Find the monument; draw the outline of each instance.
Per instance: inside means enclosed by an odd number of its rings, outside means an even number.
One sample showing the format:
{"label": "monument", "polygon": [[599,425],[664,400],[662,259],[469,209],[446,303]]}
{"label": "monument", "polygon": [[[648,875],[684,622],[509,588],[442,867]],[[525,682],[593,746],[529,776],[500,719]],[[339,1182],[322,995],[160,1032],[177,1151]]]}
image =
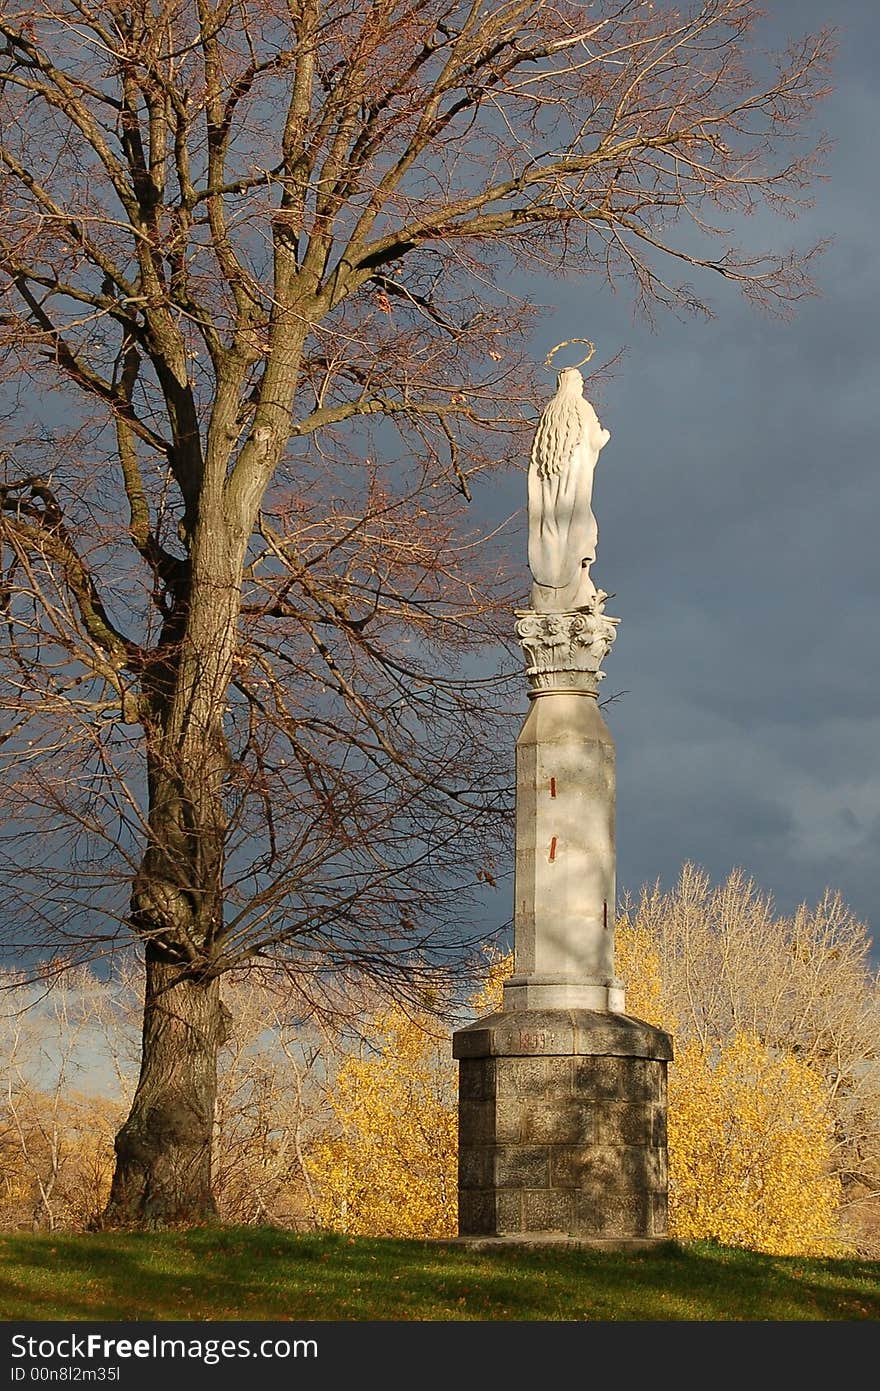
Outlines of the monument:
{"label": "monument", "polygon": [[454,1033],[453,1052],[459,1063],[459,1238],[483,1243],[530,1242],[637,1246],[665,1239],[667,1231],[666,1072],[673,1048],[668,1034],[626,1014],[624,984],[614,976],[615,846],[615,753],[613,741],[598,705],[598,684],[620,620],[605,615],[606,594],[592,580],[598,530],[592,507],[593,478],[600,451],[611,439],[583,394],[584,380],[578,368],[566,368],[557,376],[557,391],[539,416],[528,469],[529,565],[532,577],[531,607],[516,612],[516,633],[525,655],[530,709],[516,743],[516,849],[514,896],[514,970],[504,987],[503,1009]]}

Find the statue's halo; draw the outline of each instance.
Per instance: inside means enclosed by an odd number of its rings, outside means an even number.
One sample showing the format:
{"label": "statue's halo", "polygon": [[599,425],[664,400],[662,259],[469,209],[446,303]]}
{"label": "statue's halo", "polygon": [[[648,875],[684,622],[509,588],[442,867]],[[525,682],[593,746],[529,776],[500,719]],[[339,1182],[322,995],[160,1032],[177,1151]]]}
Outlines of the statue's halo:
{"label": "statue's halo", "polygon": [[549,351],[544,361],[544,367],[548,369],[552,366],[553,360],[557,353],[564,348],[576,344],[587,345],[589,352],[579,361],[568,366],[572,368],[579,368],[589,362],[595,353],[595,344],[590,340],[582,338],[573,338],[559,343]]}

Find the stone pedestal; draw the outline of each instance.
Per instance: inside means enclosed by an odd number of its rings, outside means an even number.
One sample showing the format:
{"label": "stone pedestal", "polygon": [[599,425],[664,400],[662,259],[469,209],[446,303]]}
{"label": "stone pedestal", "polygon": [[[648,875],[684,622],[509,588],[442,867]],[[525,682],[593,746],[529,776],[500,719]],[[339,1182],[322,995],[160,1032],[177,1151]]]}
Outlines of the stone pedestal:
{"label": "stone pedestal", "polygon": [[459,1063],[459,1236],[464,1240],[646,1245],[667,1237],[666,1073],[672,1049],[668,1034],[626,1014],[623,984],[614,977],[615,837],[615,762],[613,741],[596,703],[601,664],[614,640],[617,620],[604,616],[605,594],[600,590],[587,608],[561,613],[519,612],[516,632],[525,652],[531,709],[516,744],[516,858],[514,896],[514,973],[505,985],[503,1010],[455,1033],[452,1050]]}
{"label": "stone pedestal", "polygon": [[453,1052],[459,1063],[459,1235],[470,1240],[640,1245],[665,1239],[667,1228],[666,1071],[672,1050],[668,1034],[622,1014],[575,1009],[506,1011],[495,1014],[455,1033]]}

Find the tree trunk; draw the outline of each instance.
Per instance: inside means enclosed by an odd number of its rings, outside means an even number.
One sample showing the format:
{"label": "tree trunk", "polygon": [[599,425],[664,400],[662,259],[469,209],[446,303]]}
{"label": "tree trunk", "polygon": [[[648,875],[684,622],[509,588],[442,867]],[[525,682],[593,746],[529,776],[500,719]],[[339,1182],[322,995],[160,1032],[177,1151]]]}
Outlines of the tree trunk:
{"label": "tree trunk", "polygon": [[206,1222],[216,1218],[211,1179],[211,1154],[216,1088],[218,1050],[227,1035],[227,1013],[220,999],[219,979],[201,981],[181,976],[180,966],[161,960],[151,948],[147,949],[142,1065],[131,1112],[116,1137],[116,1166],[103,1224],[110,1226],[158,1227]]}
{"label": "tree trunk", "polygon": [[117,1159],[103,1224],[109,1227],[166,1227],[209,1222],[217,1217],[211,1185],[211,1138],[214,1126],[214,1101],[217,1094],[217,1052],[227,1036],[228,1014],[220,1000],[220,982],[179,979],[181,968],[161,961],[147,948],[145,1012],[143,1019],[143,1052],[140,1076],[130,1115],[115,1139]]}
{"label": "tree trunk", "polygon": [[[211,1188],[211,1150],[218,1050],[227,1033],[219,991],[224,925],[224,869],[228,826],[224,792],[231,767],[224,726],[238,633],[243,563],[262,489],[286,436],[268,425],[255,430],[237,462],[238,489],[226,488],[230,433],[229,400],[214,412],[213,438],[223,440],[222,448],[208,448],[188,563],[165,611],[162,635],[143,676],[149,799],[147,846],[132,888],[131,923],[146,947],[146,988],[141,1075],[130,1114],[116,1138],[116,1167],[104,1219],[107,1225],[154,1226],[208,1221],[217,1215]],[[252,455],[250,469],[242,470],[242,460]],[[288,395],[296,381],[294,360]]]}
{"label": "tree trunk", "polygon": [[149,835],[142,862],[133,884],[130,919],[146,951],[145,1007],[141,1072],[131,1111],[116,1139],[116,1164],[104,1225],[153,1227],[204,1222],[217,1216],[211,1189],[211,1152],[218,1050],[226,1036],[226,1014],[220,1000],[217,960],[223,936],[223,875],[227,823],[222,791],[230,768],[223,726],[240,606],[241,557],[231,546],[221,517],[206,509],[194,540],[191,580],[179,596],[179,609],[167,616],[162,639],[142,685],[151,712],[147,732]]}

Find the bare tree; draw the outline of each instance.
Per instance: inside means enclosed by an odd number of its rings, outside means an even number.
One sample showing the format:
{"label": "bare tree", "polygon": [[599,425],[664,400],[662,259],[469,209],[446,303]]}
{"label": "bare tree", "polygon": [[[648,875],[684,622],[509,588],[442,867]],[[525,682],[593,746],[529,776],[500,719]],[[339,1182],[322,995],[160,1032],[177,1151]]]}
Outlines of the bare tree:
{"label": "bare tree", "polygon": [[212,1216],[210,1149],[218,1050],[226,1031],[219,980],[234,964],[261,959],[284,963],[313,1002],[354,972],[415,990],[460,952],[466,895],[493,873],[509,804],[504,683],[488,679],[485,656],[505,640],[499,618],[516,596],[498,548],[467,517],[472,490],[516,455],[535,400],[523,351],[530,309],[506,291],[514,271],[549,270],[628,281],[639,307],[706,308],[688,276],[712,271],[770,310],[783,311],[810,289],[810,254],[739,253],[722,225],[763,204],[789,214],[800,207],[822,147],[793,139],[823,89],[831,46],[827,33],[797,41],[776,63],[754,52],[755,0],[706,0],[685,10],[633,0],[507,0],[489,5],[437,0],[102,0],[42,0],[2,7],[0,256],[7,448],[0,502],[4,564],[4,778],[10,947],[80,959],[135,940],[144,947],[146,981],[142,1065],[131,1113],[119,1133],[108,1223],[164,1223]]}
{"label": "bare tree", "polygon": [[329,1107],[326,1096],[335,1061],[345,1044],[331,1029],[303,1028],[291,1012],[290,989],[283,975],[252,971],[228,981],[224,999],[235,1021],[221,1054],[214,1140],[214,1188],[221,1219],[238,1223],[265,1223],[298,1229],[315,1227],[318,1199],[306,1155],[310,1145],[327,1128]]}

